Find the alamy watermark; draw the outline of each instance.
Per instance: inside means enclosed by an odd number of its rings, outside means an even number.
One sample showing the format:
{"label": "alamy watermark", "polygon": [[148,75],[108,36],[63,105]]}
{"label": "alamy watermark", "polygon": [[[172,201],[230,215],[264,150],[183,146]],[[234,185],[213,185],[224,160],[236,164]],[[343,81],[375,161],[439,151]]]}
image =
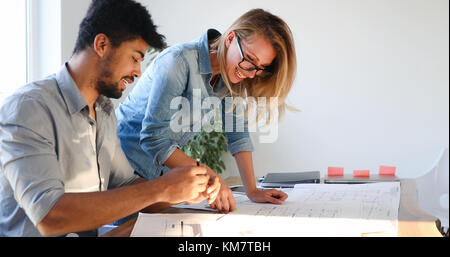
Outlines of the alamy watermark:
{"label": "alamy watermark", "polygon": [[[192,101],[185,97],[181,96],[173,98],[170,104],[170,109],[176,111],[171,118],[170,127],[173,132],[197,132],[204,131],[209,132],[213,131],[220,132],[259,132],[259,143],[272,143],[276,141],[278,137],[278,97],[259,97],[256,99],[253,97],[227,97],[223,98],[224,104],[220,98],[215,96],[209,96],[202,99],[201,93],[201,89],[193,89]],[[257,113],[263,114],[257,121]]]}

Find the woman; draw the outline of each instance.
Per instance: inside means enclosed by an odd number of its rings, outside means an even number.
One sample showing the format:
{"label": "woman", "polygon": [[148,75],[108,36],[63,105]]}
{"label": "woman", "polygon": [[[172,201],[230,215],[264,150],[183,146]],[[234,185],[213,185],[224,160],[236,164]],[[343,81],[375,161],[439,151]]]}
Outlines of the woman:
{"label": "woman", "polygon": [[[116,112],[119,124],[118,133],[125,153],[136,172],[147,179],[155,178],[172,168],[196,164],[196,161],[189,157],[179,149],[192,138],[201,120],[195,118],[190,120],[188,129],[174,131],[171,127],[171,120],[181,110],[172,108],[173,100],[181,97],[188,100],[191,110],[195,108],[195,96],[199,96],[203,100],[211,96],[220,96],[223,100],[225,96],[240,97],[278,97],[277,111],[281,116],[287,106],[285,100],[292,86],[296,69],[296,58],[292,34],[286,23],[278,17],[260,9],[254,9],[244,14],[222,35],[214,29],[208,30],[199,40],[173,46],[163,51],[154,61],[144,74],[127,98],[119,107]],[[225,130],[229,149],[236,161],[248,197],[255,202],[268,202],[280,204],[287,198],[287,194],[277,190],[261,190],[256,188],[252,158],[253,146],[247,130],[240,132]],[[224,212],[232,211],[236,204],[231,191],[224,180],[209,168],[209,175],[219,178],[220,186],[213,192],[209,192],[210,206]],[[230,112],[230,108],[225,108],[222,101],[222,116]],[[257,116],[264,117],[268,113],[264,111]]]}

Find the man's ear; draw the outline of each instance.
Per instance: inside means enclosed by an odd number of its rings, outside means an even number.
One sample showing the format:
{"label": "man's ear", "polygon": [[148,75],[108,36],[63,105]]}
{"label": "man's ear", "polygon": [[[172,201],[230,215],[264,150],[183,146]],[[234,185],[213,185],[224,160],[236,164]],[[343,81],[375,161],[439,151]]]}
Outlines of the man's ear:
{"label": "man's ear", "polygon": [[111,46],[110,40],[109,39],[105,34],[101,33],[97,35],[96,35],[93,46],[94,50],[100,58],[104,57],[106,52],[108,51]]}
{"label": "man's ear", "polygon": [[236,35],[236,32],[232,30],[233,31],[229,31],[226,37],[225,45],[227,49],[228,48],[229,48],[232,42]]}

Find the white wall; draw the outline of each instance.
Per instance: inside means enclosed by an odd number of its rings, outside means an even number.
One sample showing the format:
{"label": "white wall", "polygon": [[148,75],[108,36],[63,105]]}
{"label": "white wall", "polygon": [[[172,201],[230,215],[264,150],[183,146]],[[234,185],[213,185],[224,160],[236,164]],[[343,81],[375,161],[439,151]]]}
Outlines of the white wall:
{"label": "white wall", "polygon": [[30,50],[29,59],[29,81],[37,80],[49,75],[58,71],[61,65],[71,57],[78,31],[79,24],[86,13],[90,0],[30,0],[29,3],[29,13],[30,17],[29,28],[29,46]]}
{"label": "white wall", "polygon": [[61,64],[61,16],[60,14],[61,4],[59,0],[35,0],[29,1],[29,68],[28,81],[32,81],[37,80],[54,73],[58,70]]}
{"label": "white wall", "polygon": [[[203,0],[141,0],[149,9],[154,21],[159,27],[159,31],[166,36],[169,44],[191,41],[199,36],[208,28],[215,28],[223,31],[240,15],[250,9],[258,7],[266,9],[283,18],[290,26],[294,34],[299,65],[297,81],[289,97],[289,103],[302,110],[298,113],[288,113],[280,125],[278,140],[272,144],[259,144],[256,135],[254,139],[256,150],[254,156],[255,172],[258,177],[268,172],[320,170],[324,176],[328,166],[344,166],[346,173],[351,173],[353,169],[369,169],[375,174],[381,164],[397,166],[397,173],[401,178],[416,177],[426,172],[440,151],[441,147],[448,146],[449,138],[449,2],[445,0],[310,0],[284,1],[254,0],[207,1]],[[78,1],[62,0],[63,57],[67,58],[71,54],[79,23],[88,6],[89,0]],[[233,158],[226,156],[227,169],[225,176],[238,174]]]}
{"label": "white wall", "polygon": [[61,0],[61,12],[62,22],[61,27],[63,28],[61,32],[62,48],[62,62],[69,60],[72,55],[75,45],[78,34],[79,26],[86,13],[90,3],[91,3],[91,0],[75,0],[77,1],[69,0]]}
{"label": "white wall", "polygon": [[0,35],[2,35],[2,39],[0,42],[0,54],[1,58],[0,63],[0,77],[5,78],[4,83],[0,83],[0,103],[17,87],[26,83],[27,75],[27,59],[26,30],[27,26],[26,17],[26,0],[19,1],[15,0],[13,1],[0,1],[0,10],[9,10],[0,14]]}

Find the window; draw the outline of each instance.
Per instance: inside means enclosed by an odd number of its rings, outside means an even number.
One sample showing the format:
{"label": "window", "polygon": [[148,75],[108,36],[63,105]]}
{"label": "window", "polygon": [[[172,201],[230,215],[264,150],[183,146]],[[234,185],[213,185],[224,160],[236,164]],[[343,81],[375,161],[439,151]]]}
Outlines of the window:
{"label": "window", "polygon": [[27,0],[2,0],[0,3],[0,10],[2,10],[2,14],[0,16],[0,31],[2,40],[0,42],[0,77],[2,81],[0,83],[0,102],[9,94],[22,85],[26,84],[27,80]]}

